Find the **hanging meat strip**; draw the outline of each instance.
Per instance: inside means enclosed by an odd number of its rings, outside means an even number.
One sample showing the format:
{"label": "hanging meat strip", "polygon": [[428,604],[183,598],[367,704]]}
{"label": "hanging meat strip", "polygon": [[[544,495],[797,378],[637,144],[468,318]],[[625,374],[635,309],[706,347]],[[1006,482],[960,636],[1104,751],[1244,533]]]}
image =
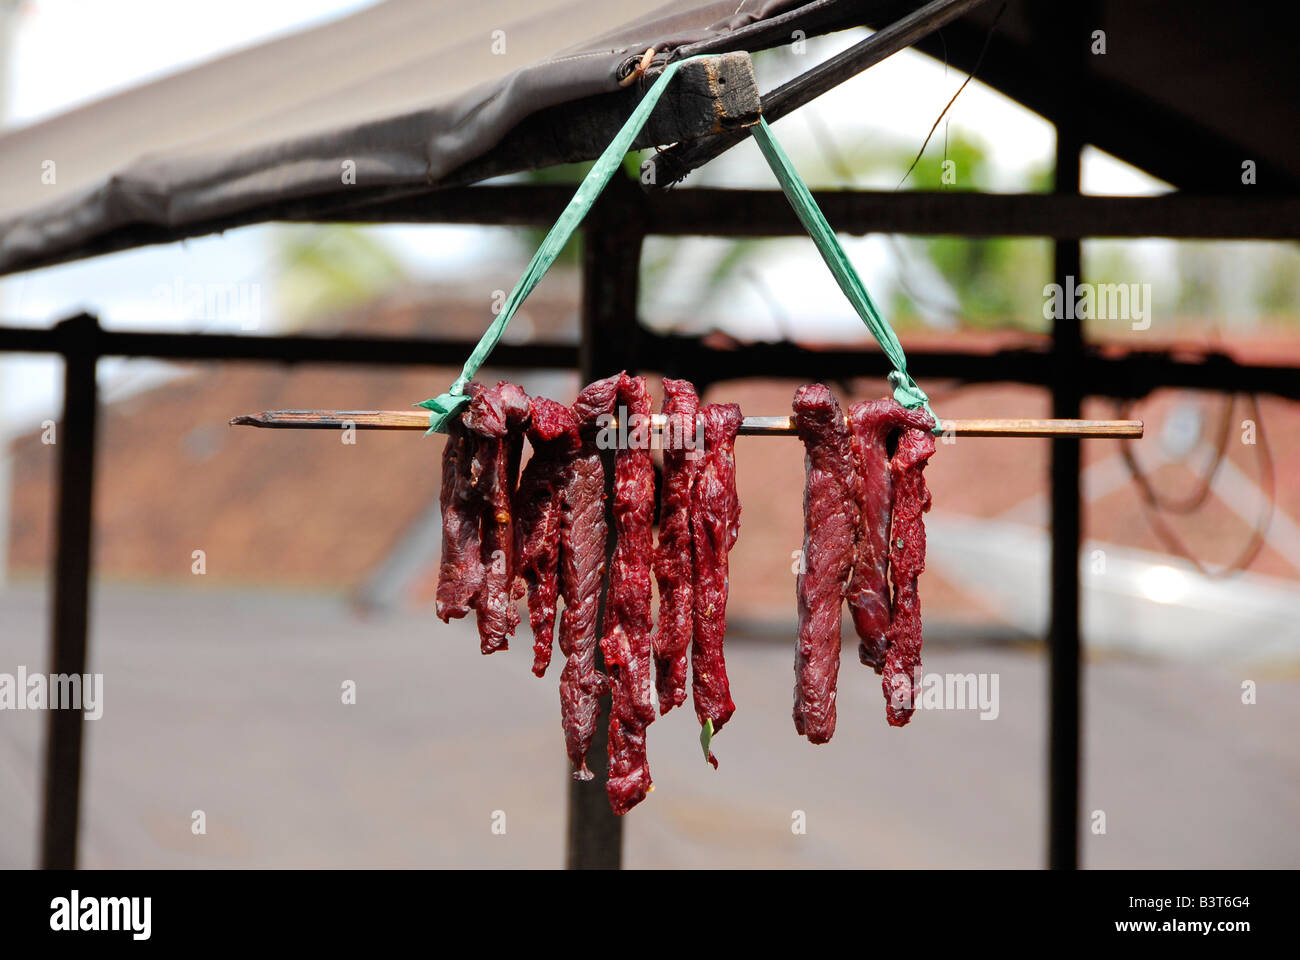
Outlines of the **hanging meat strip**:
{"label": "hanging meat strip", "polygon": [[929,429],[934,423],[924,410],[908,410],[889,397],[855,403],[849,413],[849,427],[855,466],[860,480],[860,519],[851,581],[846,595],[859,639],[859,659],[880,674],[884,665],[891,611],[888,576],[890,530],[893,507],[893,482],[889,458],[903,427]]}
{"label": "hanging meat strip", "polygon": [[652,638],[651,587],[655,481],[650,449],[651,402],[644,377],[623,376],[620,383],[618,415],[627,441],[617,449],[612,507],[617,538],[609,582],[601,648],[604,656],[611,697],[608,740],[609,770],[607,790],[612,810],[621,816],[642,800],[653,786],[646,759],[646,728],[656,717],[651,695]]}
{"label": "hanging meat strip", "polygon": [[519,577],[526,583],[531,626],[534,636],[534,674],[544,676],[552,655],[557,596],[559,591],[558,569],[560,553],[561,495],[563,481],[581,445],[577,421],[569,407],[547,398],[532,398],[528,436],[533,452],[522,474],[515,497],[516,535],[516,554]]}
{"label": "hanging meat strip", "polygon": [[698,401],[694,387],[688,381],[664,378],[663,383],[665,397],[663,409],[666,420],[663,432],[663,479],[658,544],[654,558],[654,570],[659,590],[659,622],[653,645],[656,665],[656,682],[661,715],[685,702],[689,650],[694,626],[692,548],[690,518],[692,486],[703,451],[696,443],[696,422]]}
{"label": "hanging meat strip", "polygon": [[482,501],[481,551],[482,578],[474,600],[482,653],[488,654],[507,648],[509,639],[519,622],[515,590],[514,532],[512,502],[518,475],[524,428],[528,422],[530,407],[526,394],[516,385],[502,382],[495,387],[481,392],[470,402],[463,419],[464,425],[476,438],[473,468]]}
{"label": "hanging meat strip", "polygon": [[890,464],[894,487],[894,501],[890,564],[894,588],[892,617],[888,634],[889,643],[883,669],[882,686],[887,702],[887,720],[891,726],[903,726],[910,720],[915,706],[915,696],[921,662],[922,628],[917,580],[924,567],[926,542],[923,515],[931,506],[931,497],[924,480],[923,471],[928,459],[935,451],[935,438],[929,430],[910,428],[903,433]]}
{"label": "hanging meat strip", "polygon": [[840,406],[828,387],[820,383],[800,386],[793,401],[795,428],[805,446],[806,480],[804,498],[805,530],[801,571],[797,578],[799,630],[796,652],[793,720],[797,731],[816,744],[830,741],[836,726],[836,687],[841,647],[841,605],[853,566],[854,548],[859,522],[860,482],[854,466],[848,429]]}
{"label": "hanging meat strip", "polygon": [[561,595],[565,604],[560,623],[560,649],[566,660],[560,679],[560,697],[567,752],[574,766],[574,778],[585,780],[593,777],[586,765],[586,757],[594,731],[599,707],[598,698],[605,688],[605,676],[596,668],[596,618],[606,558],[605,475],[600,452],[596,444],[598,417],[612,412],[622,374],[595,382],[583,389],[572,408],[580,427],[582,442],[561,488]]}
{"label": "hanging meat strip", "polygon": [[509,584],[509,594],[506,611],[510,636],[520,624],[518,601],[526,596],[526,584],[519,575],[519,565],[514,528],[518,522],[514,507],[526,430],[531,422],[531,400],[520,387],[501,380],[498,385],[502,390],[507,412],[507,469],[506,506],[512,516],[511,527],[504,541],[510,559]]}
{"label": "hanging meat strip", "polygon": [[[738,536],[740,507],[735,485],[734,441],[743,418],[737,404],[709,404],[700,411],[705,430],[705,454],[700,462],[692,493],[691,522],[695,567],[693,588],[695,617],[691,655],[693,702],[700,725],[711,723],[713,734],[718,733],[736,710],[730,695],[724,655],[725,618],[728,589],[728,555]],[[707,759],[716,768],[719,762],[710,751]]]}
{"label": "hanging meat strip", "polygon": [[[474,473],[476,438],[457,417],[450,424],[443,452],[441,497],[442,531],[442,552],[436,596],[436,614],[444,622],[465,617],[471,608],[482,581],[483,573],[480,551],[480,529],[482,502]],[[470,384],[468,392],[472,398],[483,389],[480,384]]]}

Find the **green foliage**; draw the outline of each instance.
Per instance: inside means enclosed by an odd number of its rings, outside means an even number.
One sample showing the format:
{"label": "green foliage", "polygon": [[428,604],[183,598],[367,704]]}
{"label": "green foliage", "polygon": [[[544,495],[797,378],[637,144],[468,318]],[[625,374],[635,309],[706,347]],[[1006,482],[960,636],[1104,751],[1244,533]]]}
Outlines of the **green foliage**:
{"label": "green foliage", "polygon": [[1300,253],[1294,244],[1268,244],[1262,254],[1267,268],[1263,281],[1257,285],[1255,292],[1255,304],[1264,314],[1275,317],[1285,315],[1292,325],[1300,323]]}
{"label": "green foliage", "polygon": [[1177,297],[1173,306],[1176,317],[1215,322],[1231,319],[1232,311],[1248,305],[1272,322],[1293,326],[1300,321],[1300,249],[1289,243],[1186,241],[1175,245],[1174,263],[1177,274]]}
{"label": "green foliage", "polygon": [[309,226],[277,229],[273,242],[279,277],[276,294],[279,314],[292,325],[304,324],[319,316],[338,312],[373,299],[406,277],[400,261],[373,233],[352,225]]}
{"label": "green foliage", "polygon": [[[942,130],[936,132],[925,152],[916,162],[903,186],[909,189],[926,190],[956,189],[965,190],[988,190],[993,183],[986,150],[981,143],[960,133],[950,138],[945,145]],[[903,166],[904,173],[914,158],[903,153],[891,153],[883,158],[886,164]]]}
{"label": "green foliage", "polygon": [[[945,236],[920,239],[909,248],[920,249],[948,284],[957,300],[963,325],[979,327],[1013,327],[1041,330],[1045,324],[1036,306],[1041,302],[1041,288],[1050,271],[1050,246],[1046,241],[1004,238],[965,238]],[[905,189],[990,191],[994,187],[993,173],[985,146],[978,140],[961,133],[949,137],[940,128],[903,183]],[[892,320],[904,328],[918,316],[917,305],[906,293],[894,298]],[[1019,188],[1028,191],[1050,190],[1052,175],[1050,168],[1031,169]],[[916,157],[897,151],[881,154],[874,162],[886,168],[897,165],[905,172]]]}

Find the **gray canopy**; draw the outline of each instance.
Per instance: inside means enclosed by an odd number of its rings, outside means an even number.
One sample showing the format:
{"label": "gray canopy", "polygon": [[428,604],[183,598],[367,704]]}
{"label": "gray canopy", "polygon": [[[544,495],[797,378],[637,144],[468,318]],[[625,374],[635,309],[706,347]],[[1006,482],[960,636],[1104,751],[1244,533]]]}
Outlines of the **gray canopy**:
{"label": "gray canopy", "polygon": [[[0,271],[79,256],[79,247],[131,223],[173,227],[216,220],[294,198],[345,197],[350,187],[417,187],[448,182],[459,168],[488,152],[520,121],[541,109],[619,90],[620,67],[652,45],[666,51],[751,24],[800,5],[799,0],[700,0],[592,2],[588,0],[515,0],[469,3],[440,0],[388,0],[341,20],[238,52],[0,137],[0,156],[9,175],[0,180]],[[56,182],[42,184],[42,174],[52,159]]]}
{"label": "gray canopy", "polygon": [[[346,18],[229,55],[0,136],[0,274],[263,220],[301,216],[393,192],[428,191],[584,154],[572,145],[556,154],[502,153],[509,134],[532,122],[534,142],[562,140],[591,104],[621,95],[619,82],[646,47],[658,50],[658,61],[695,50],[756,49],[790,41],[794,27],[812,34],[863,23],[880,26],[921,5],[897,0],[620,0],[616,3],[584,0],[388,0]],[[1108,51],[1095,57],[1088,140],[1181,186],[1214,190],[1246,159],[1259,163],[1261,189],[1293,188],[1300,179],[1300,155],[1294,150],[1296,58],[1288,46],[1294,33],[1226,17],[1221,3],[1157,0],[1136,4],[1113,0],[1096,4]],[[980,77],[1051,118],[1053,106],[1033,40],[1047,5],[1011,0],[981,64]],[[981,5],[919,46],[965,69],[975,67],[999,3]],[[42,182],[51,160],[55,182]]]}

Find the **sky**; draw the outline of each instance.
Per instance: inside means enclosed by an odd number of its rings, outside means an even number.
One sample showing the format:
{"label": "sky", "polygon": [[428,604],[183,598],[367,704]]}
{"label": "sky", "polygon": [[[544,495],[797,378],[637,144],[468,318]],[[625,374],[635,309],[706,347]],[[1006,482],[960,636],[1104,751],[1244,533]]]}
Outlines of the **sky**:
{"label": "sky", "polygon": [[11,66],[8,123],[29,123],[225,53],[348,14],[373,4],[375,0],[123,0],[20,0],[16,39]]}
{"label": "sky", "polygon": [[[21,0],[13,31],[8,77],[6,126],[25,125],[228,52],[357,11],[376,0]],[[0,281],[0,314],[6,321],[43,326],[83,308],[94,310],[106,327],[238,331],[239,319],[189,316],[175,291],[189,285],[241,283],[259,289],[258,329],[275,329],[281,320],[275,316],[269,227],[255,227],[172,245],[146,248],[56,267]],[[908,49],[824,95],[810,106],[773,126],[792,155],[817,158],[807,145],[829,136],[842,151],[881,141],[917,148],[965,75]],[[771,338],[783,333],[764,300],[793,304],[814,317],[812,334],[828,339],[861,339],[863,331],[806,240],[770,241],[759,294],[752,278],[741,277],[725,298],[727,313],[704,319],[739,336]],[[411,278],[434,283],[477,276],[488,289],[509,288],[526,265],[528,251],[518,244],[501,244],[501,230],[421,226],[372,227],[398,257]],[[976,81],[967,87],[948,115],[948,133],[964,132],[983,141],[999,177],[994,189],[1013,189],[1027,169],[1050,165],[1055,135],[1049,123]],[[0,429],[24,429],[57,411],[60,387],[58,363],[47,357],[0,358]],[[646,317],[688,315],[709,268],[728,249],[723,241],[693,238],[679,244],[665,282],[646,295]],[[1165,185],[1092,148],[1083,161],[1084,192],[1122,194],[1159,193]],[[746,142],[693,178],[694,184],[771,188],[773,181],[753,142]],[[898,247],[884,237],[844,238],[844,245],[872,289],[888,289],[898,269]],[[809,41],[806,53],[760,60],[760,87],[766,89],[863,37],[860,31]],[[167,375],[165,366],[140,361],[106,361],[100,366],[106,394],[141,388]],[[814,186],[849,186],[822,164],[812,162],[804,173]],[[889,177],[862,175],[851,186],[893,190]],[[931,149],[941,146],[942,125]]]}

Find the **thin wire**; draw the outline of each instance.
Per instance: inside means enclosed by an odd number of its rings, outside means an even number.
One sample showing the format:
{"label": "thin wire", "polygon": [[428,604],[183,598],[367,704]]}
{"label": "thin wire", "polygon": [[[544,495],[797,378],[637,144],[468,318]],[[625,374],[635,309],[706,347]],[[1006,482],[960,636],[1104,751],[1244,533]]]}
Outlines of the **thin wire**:
{"label": "thin wire", "polygon": [[[1162,505],[1170,501],[1160,495],[1149,477],[1139,466],[1129,450],[1121,443],[1121,450],[1137,488],[1144,512],[1153,530],[1168,550],[1186,560],[1202,575],[1211,579],[1225,579],[1242,571],[1252,564],[1264,547],[1275,507],[1275,476],[1274,465],[1264,428],[1257,394],[1249,394],[1246,398],[1256,429],[1255,442],[1260,469],[1260,481],[1264,499],[1248,541],[1236,558],[1224,567],[1213,569],[1201,562],[1162,516]],[[1222,450],[1204,481],[1207,489],[1222,459]],[[1130,411],[1133,403],[1124,401],[1117,404],[1119,415],[1126,416]],[[1225,420],[1230,424],[1234,398],[1229,396]],[[1205,502],[1203,494],[1196,506]]]}
{"label": "thin wire", "polygon": [[966,87],[976,76],[982,63],[997,25],[1007,6],[1004,2],[994,17],[985,37],[983,45],[973,68],[935,121],[916,156],[896,188],[900,188],[906,181],[919,162],[936,130],[946,114]]}
{"label": "thin wire", "polygon": [[[1214,456],[1209,467],[1197,479],[1197,483],[1190,495],[1179,498],[1160,493],[1150,483],[1154,507],[1163,512],[1182,515],[1194,513],[1206,502],[1212,489],[1214,479],[1226,455],[1231,429],[1232,414],[1235,404],[1235,396],[1225,395],[1214,443]],[[1130,446],[1122,445],[1121,451],[1131,473],[1142,476],[1146,481],[1147,475],[1140,467]],[[1130,415],[1133,404],[1125,401],[1119,406],[1125,416]]]}

